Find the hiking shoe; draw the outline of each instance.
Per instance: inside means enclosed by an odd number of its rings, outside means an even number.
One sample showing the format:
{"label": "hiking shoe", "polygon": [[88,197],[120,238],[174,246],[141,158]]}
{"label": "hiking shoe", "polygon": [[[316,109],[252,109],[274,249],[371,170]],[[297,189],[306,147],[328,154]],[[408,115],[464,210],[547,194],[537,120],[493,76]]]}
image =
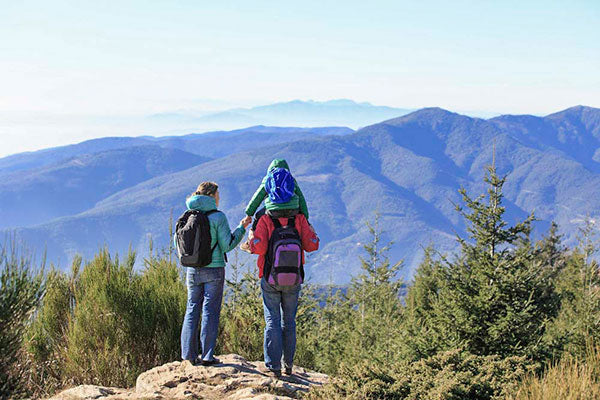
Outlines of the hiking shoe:
{"label": "hiking shoe", "polygon": [[205,366],[209,366],[219,364],[222,362],[219,359],[215,358],[211,359],[213,360],[200,360],[200,365]]}
{"label": "hiking shoe", "polygon": [[272,376],[278,379],[281,378],[282,374],[281,375],[281,370],[277,370],[269,369],[268,371],[268,375]]}
{"label": "hiking shoe", "polygon": [[293,373],[293,368],[291,367],[285,367],[284,373],[286,374],[284,375],[292,375]]}
{"label": "hiking shoe", "polygon": [[250,244],[249,240],[245,241],[240,245],[240,249],[243,251],[248,252],[246,253],[251,253]]}

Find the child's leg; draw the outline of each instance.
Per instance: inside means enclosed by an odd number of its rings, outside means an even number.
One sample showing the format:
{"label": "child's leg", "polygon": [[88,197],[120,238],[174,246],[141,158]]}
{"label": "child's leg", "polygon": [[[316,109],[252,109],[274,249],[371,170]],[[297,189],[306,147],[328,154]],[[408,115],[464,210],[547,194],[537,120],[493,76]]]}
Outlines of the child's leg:
{"label": "child's leg", "polygon": [[260,218],[264,215],[266,214],[266,208],[264,207],[260,209],[255,213],[253,222],[251,230],[254,231],[256,230],[256,227]]}

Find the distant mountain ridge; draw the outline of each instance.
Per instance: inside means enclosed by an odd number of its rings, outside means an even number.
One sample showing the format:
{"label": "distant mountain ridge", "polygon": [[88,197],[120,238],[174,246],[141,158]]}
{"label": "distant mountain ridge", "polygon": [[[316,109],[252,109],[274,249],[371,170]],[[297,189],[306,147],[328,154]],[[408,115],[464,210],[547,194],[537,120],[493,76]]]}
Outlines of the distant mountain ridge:
{"label": "distant mountain ridge", "polygon": [[376,212],[380,213],[380,223],[386,238],[395,241],[391,256],[395,260],[403,258],[407,264],[402,274],[408,279],[421,257],[423,246],[433,243],[444,253],[456,248],[455,232],[464,233],[465,228],[452,203],[461,202],[456,190],[462,186],[472,194],[484,193],[482,177],[495,149],[496,165],[500,173],[509,175],[505,187],[507,218],[512,222],[534,210],[540,221],[536,223],[536,236],[545,231],[552,220],[557,221],[568,242],[573,243],[579,227],[587,215],[596,218],[600,213],[600,176],[594,156],[600,147],[597,137],[600,127],[600,110],[588,107],[575,107],[544,117],[522,116],[503,116],[487,120],[469,117],[437,108],[429,108],[368,126],[354,133],[331,135],[309,135],[301,140],[275,143],[266,142],[251,149],[242,148],[227,155],[178,171],[154,177],[114,193],[79,214],[67,216],[33,227],[16,230],[19,237],[30,243],[47,242],[50,259],[68,260],[77,252],[89,257],[105,242],[113,251],[125,252],[130,244],[143,255],[151,235],[155,244],[168,244],[168,220],[183,211],[185,198],[200,181],[210,179],[219,183],[222,194],[222,207],[233,227],[242,216],[244,207],[264,175],[269,162],[276,157],[286,157],[308,201],[312,222],[321,236],[323,248],[309,259],[307,270],[314,282],[346,283],[359,267],[358,257],[369,235],[363,221],[373,219]]}
{"label": "distant mountain ridge", "polygon": [[42,150],[11,155],[0,159],[0,175],[48,165],[80,155],[135,146],[151,145],[182,150],[195,154],[213,158],[218,158],[239,150],[260,147],[266,142],[275,143],[283,143],[289,141],[298,140],[315,135],[341,135],[353,132],[351,128],[341,127],[318,127],[314,128],[278,127],[271,127],[259,125],[230,131],[216,131],[204,133],[195,133],[179,136],[167,136],[155,137],[151,136],[129,137],[111,137],[94,139],[71,145],[56,147]]}
{"label": "distant mountain ridge", "polygon": [[184,124],[201,126],[211,129],[218,127],[222,129],[233,129],[241,126],[256,125],[291,126],[311,127],[320,126],[348,126],[354,129],[368,125],[386,119],[409,113],[412,110],[381,106],[376,106],[366,102],[359,103],[348,99],[339,99],[322,102],[309,100],[308,101],[296,100],[248,108],[238,108],[212,113],[200,115],[191,111],[162,113],[149,116],[150,121],[169,121]]}

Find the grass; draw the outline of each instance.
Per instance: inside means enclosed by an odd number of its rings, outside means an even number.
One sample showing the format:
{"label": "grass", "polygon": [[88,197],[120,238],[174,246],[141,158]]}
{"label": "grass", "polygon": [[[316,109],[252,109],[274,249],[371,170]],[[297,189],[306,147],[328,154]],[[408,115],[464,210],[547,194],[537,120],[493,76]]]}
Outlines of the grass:
{"label": "grass", "polygon": [[553,365],[540,377],[532,375],[526,378],[521,384],[517,393],[512,399],[517,400],[585,400],[600,399],[600,348],[596,347],[588,351],[584,361],[571,356],[565,356],[558,362]]}

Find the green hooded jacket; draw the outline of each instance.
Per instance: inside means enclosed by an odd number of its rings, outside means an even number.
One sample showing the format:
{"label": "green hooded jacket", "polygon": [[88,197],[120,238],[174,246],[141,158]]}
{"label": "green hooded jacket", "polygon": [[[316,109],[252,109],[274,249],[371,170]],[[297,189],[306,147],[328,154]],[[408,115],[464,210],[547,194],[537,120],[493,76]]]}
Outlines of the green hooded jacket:
{"label": "green hooded jacket", "polygon": [[277,210],[298,209],[308,220],[309,216],[306,201],[297,181],[294,180],[295,186],[294,194],[288,202],[279,204],[271,202],[267,194],[265,187],[268,172],[275,168],[286,168],[289,172],[289,167],[285,159],[274,159],[269,166],[267,170],[267,174],[263,179],[261,184],[253,196],[245,210],[246,215],[253,216],[264,199],[266,210]]}
{"label": "green hooded jacket", "polygon": [[[239,225],[232,233],[227,219],[224,213],[218,212],[208,215],[211,237],[211,249],[218,241],[218,244],[212,254],[212,263],[205,267],[217,268],[225,266],[224,254],[234,249],[244,237],[245,231],[244,227]],[[217,209],[216,203],[214,197],[203,195],[193,195],[186,200],[186,204],[187,208],[205,212]]]}

